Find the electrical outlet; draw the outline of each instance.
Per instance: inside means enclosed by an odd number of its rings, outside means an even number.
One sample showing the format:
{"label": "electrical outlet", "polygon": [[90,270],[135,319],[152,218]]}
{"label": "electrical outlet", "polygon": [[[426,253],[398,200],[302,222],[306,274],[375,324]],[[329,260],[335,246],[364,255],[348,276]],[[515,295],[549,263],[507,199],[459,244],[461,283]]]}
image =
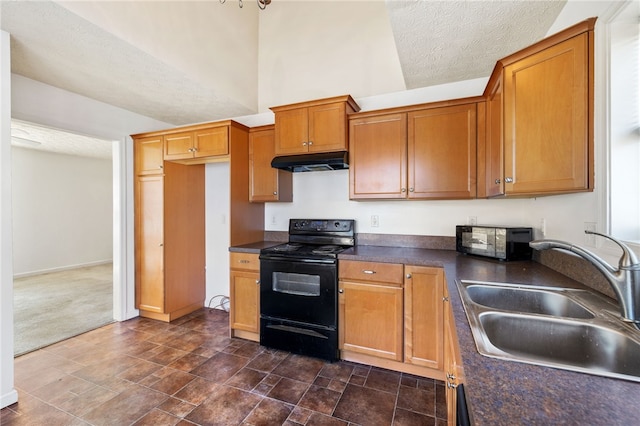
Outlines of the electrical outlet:
{"label": "electrical outlet", "polygon": [[[585,233],[585,241],[584,239],[585,244],[589,246],[594,247],[596,246],[596,240],[595,235]],[[584,225],[584,229],[585,231],[589,231],[596,232],[597,223],[593,222],[585,222]]]}
{"label": "electrical outlet", "polygon": [[276,225],[277,224],[276,217],[275,215],[272,215],[271,219],[271,223],[272,225]]}
{"label": "electrical outlet", "polygon": [[378,215],[372,215],[371,218],[371,227],[379,227],[379,219]]}
{"label": "electrical outlet", "polygon": [[545,218],[541,218],[540,221],[540,229],[542,237],[546,236],[546,220]]}
{"label": "electrical outlet", "polygon": [[475,216],[468,216],[467,219],[467,224],[470,225],[477,225],[477,217]]}

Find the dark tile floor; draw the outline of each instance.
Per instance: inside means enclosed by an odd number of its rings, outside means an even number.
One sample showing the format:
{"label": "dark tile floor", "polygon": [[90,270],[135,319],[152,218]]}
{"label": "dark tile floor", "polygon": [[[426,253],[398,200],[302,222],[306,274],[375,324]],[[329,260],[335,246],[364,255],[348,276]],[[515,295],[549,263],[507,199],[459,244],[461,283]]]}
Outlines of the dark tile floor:
{"label": "dark tile floor", "polygon": [[348,362],[329,363],[316,359],[264,348],[255,343],[228,337],[228,314],[219,310],[203,309],[169,324],[142,318],[112,324],[15,359],[15,380],[20,402],[1,410],[0,425],[13,425],[292,425],[446,425],[446,407],[443,382]]}

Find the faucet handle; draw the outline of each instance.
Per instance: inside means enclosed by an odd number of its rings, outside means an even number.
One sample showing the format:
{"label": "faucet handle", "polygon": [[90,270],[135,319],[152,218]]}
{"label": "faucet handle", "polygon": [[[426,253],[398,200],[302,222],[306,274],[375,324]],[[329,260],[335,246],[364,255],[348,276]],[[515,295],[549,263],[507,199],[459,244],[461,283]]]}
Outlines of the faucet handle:
{"label": "faucet handle", "polygon": [[637,257],[633,251],[627,246],[619,240],[615,238],[605,234],[596,232],[595,231],[585,230],[584,232],[587,234],[591,234],[600,236],[610,240],[618,245],[622,249],[623,253],[619,261],[619,269],[634,269],[639,267],[640,263]]}

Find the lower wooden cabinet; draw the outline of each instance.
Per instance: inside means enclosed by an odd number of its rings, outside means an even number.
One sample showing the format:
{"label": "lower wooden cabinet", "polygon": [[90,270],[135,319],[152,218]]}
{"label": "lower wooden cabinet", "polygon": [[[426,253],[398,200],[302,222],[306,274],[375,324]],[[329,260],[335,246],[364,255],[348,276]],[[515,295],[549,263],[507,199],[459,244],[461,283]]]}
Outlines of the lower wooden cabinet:
{"label": "lower wooden cabinet", "polygon": [[[445,327],[445,359],[446,385],[447,419],[447,425],[454,426],[457,424],[457,388],[464,380],[464,372],[462,364],[455,324],[451,308],[450,303],[446,303],[444,311]],[[445,285],[444,291],[445,296],[448,300],[448,293]]]}
{"label": "lower wooden cabinet", "polygon": [[339,266],[340,281],[339,286],[339,346],[341,350],[398,361],[402,361],[403,329],[403,296],[402,283],[403,265],[346,261],[340,261]]}
{"label": "lower wooden cabinet", "polygon": [[259,321],[260,313],[260,287],[259,254],[231,252],[230,257],[230,328],[232,337],[239,337],[255,341],[259,341],[259,333],[260,325]]}
{"label": "lower wooden cabinet", "polygon": [[448,299],[444,297],[445,285],[443,268],[386,263],[340,260],[339,265],[339,339],[342,359],[420,375],[445,381],[445,324],[444,313]]}
{"label": "lower wooden cabinet", "polygon": [[444,270],[440,268],[405,265],[404,301],[405,335],[405,351],[404,362],[412,364],[437,369],[442,369],[444,365],[444,307],[445,303],[444,294]]}

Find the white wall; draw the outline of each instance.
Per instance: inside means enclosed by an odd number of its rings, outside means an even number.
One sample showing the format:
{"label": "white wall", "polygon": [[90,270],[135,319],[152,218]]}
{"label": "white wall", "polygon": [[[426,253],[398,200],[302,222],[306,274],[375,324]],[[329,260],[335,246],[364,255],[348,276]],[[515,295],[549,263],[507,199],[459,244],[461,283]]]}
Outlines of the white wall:
{"label": "white wall", "polygon": [[[206,297],[205,302],[207,306],[213,297],[220,295],[229,296],[229,254],[228,250],[230,239],[229,221],[230,203],[230,168],[228,163],[214,163],[205,165],[205,197],[206,215],[205,219],[206,237]],[[210,306],[214,307],[222,301],[217,297]]]}
{"label": "white wall", "polygon": [[333,1],[329,3],[322,1],[284,1],[272,6],[260,14],[258,76],[258,101],[259,111],[266,111],[268,107],[345,94],[350,94],[355,98],[400,91],[406,88],[385,4],[383,1]]}
{"label": "white wall", "polygon": [[13,147],[12,156],[13,216],[13,253],[14,276],[18,276],[112,261],[113,256],[113,210],[112,163],[110,159],[98,159],[53,153],[18,147]]}
{"label": "white wall", "polygon": [[10,37],[8,33],[0,30],[0,409],[18,401],[18,394],[14,386],[13,353],[14,355],[13,301],[12,243],[11,178],[11,156],[10,133],[11,111],[11,90]]}

